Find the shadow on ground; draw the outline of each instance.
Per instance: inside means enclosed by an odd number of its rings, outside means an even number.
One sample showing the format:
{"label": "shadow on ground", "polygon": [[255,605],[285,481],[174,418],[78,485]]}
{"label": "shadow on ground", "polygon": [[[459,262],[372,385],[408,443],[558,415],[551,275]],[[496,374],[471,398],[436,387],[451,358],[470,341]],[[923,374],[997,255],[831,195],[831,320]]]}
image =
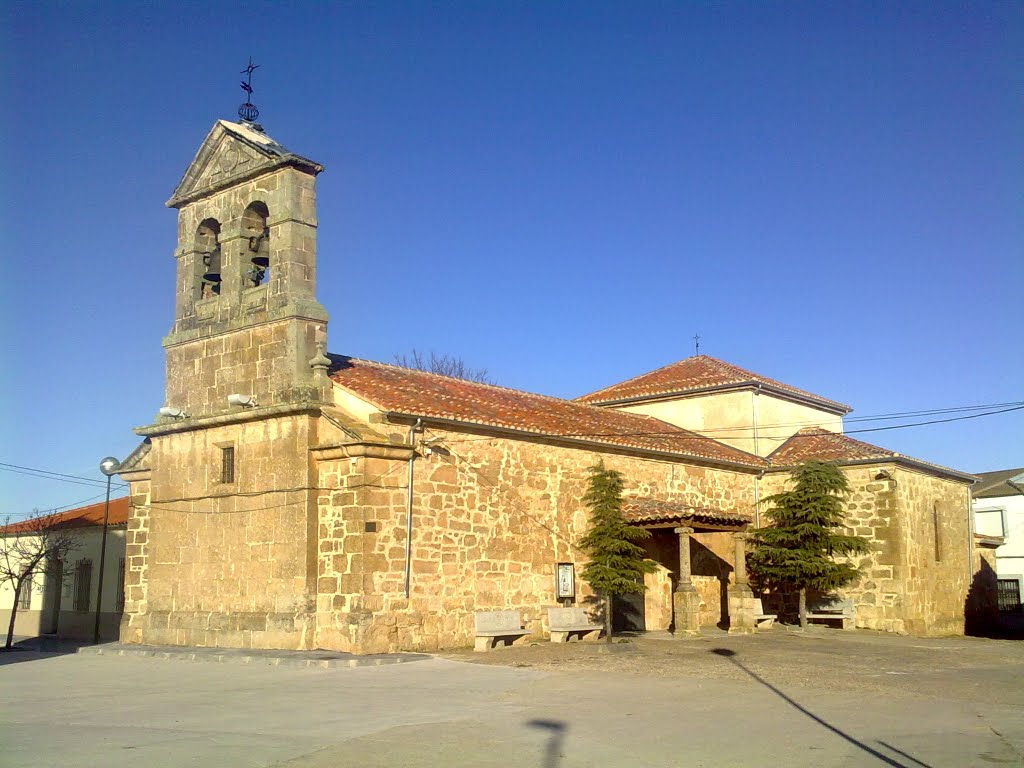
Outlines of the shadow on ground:
{"label": "shadow on ground", "polygon": [[0,666],[18,663],[41,660],[58,656],[77,653],[78,649],[89,644],[88,642],[47,637],[20,638],[9,648],[0,648]]}
{"label": "shadow on ground", "polygon": [[724,648],[714,648],[709,652],[729,661],[753,679],[771,691],[792,707],[820,725],[859,749],[880,761],[895,768],[933,768],[928,764],[923,762],[902,751],[882,742],[877,742],[881,745],[907,759],[909,763],[901,762],[888,756],[857,739],[807,709],[742,664],[736,657],[737,652]]}

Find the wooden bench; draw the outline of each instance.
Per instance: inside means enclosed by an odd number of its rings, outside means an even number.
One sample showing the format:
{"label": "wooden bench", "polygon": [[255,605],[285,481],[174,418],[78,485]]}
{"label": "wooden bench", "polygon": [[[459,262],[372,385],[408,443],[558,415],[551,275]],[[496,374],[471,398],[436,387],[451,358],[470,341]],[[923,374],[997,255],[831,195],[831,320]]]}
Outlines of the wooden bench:
{"label": "wooden bench", "polygon": [[825,598],[808,606],[806,618],[808,622],[815,621],[825,622],[838,621],[842,629],[855,629],[855,612],[852,598]]}
{"label": "wooden bench", "polygon": [[503,610],[501,611],[483,611],[475,613],[475,651],[487,651],[494,647],[499,639],[505,645],[510,645],[520,637],[531,634],[531,630],[522,628],[522,624],[518,610]]}
{"label": "wooden bench", "polygon": [[563,607],[555,608],[548,608],[551,643],[566,643],[572,635],[578,634],[583,641],[593,632],[593,640],[597,640],[604,626],[591,623],[586,611],[579,607]]}
{"label": "wooden bench", "polygon": [[754,602],[755,621],[758,628],[768,628],[772,627],[777,617],[777,614],[764,614],[763,609],[762,600],[758,597]]}

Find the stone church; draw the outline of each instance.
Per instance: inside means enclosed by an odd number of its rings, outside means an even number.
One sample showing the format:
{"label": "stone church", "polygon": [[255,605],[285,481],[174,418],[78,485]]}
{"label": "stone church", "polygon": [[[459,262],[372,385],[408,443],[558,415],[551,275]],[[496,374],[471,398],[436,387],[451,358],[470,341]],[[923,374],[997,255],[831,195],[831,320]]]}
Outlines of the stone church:
{"label": "stone church", "polygon": [[[691,633],[707,623],[754,631],[753,594],[743,566],[744,531],[761,524],[760,499],[783,488],[790,467],[810,457],[840,462],[855,489],[848,506],[850,530],[873,539],[875,551],[861,560],[863,579],[845,594],[855,601],[857,627],[923,634],[963,633],[963,604],[971,576],[968,475],[901,455],[842,435],[847,406],[706,356],[692,357],[570,401],[327,353],[328,313],[316,298],[316,180],[323,166],[288,150],[253,123],[221,121],[215,123],[167,204],[178,211],[174,325],[162,342],[166,352],[166,400],[153,424],[135,430],[144,440],[121,467],[131,489],[122,642],[134,643],[373,652],[438,649],[472,644],[474,611],[516,608],[536,638],[546,636],[547,607],[557,605],[555,567],[579,569],[584,559],[575,546],[587,528],[586,469],[600,461],[625,473],[629,518],[652,531],[648,552],[659,568],[648,576],[646,595],[621,609],[632,626]],[[571,600],[588,607],[593,597],[576,576]]]}

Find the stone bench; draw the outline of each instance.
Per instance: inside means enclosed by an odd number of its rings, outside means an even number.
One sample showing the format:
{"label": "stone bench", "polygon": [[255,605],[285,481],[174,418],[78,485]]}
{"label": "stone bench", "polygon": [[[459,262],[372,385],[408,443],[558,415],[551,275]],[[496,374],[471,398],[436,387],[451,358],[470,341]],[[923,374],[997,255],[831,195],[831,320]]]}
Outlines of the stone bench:
{"label": "stone bench", "polygon": [[518,610],[503,610],[501,611],[481,611],[475,613],[475,651],[487,651],[494,647],[499,640],[505,645],[510,645],[520,637],[531,634],[531,630],[522,628],[522,624]]}
{"label": "stone bench", "polygon": [[765,614],[763,610],[762,600],[758,598],[754,600],[754,610],[756,626],[759,628],[768,628],[772,627],[777,617],[777,614]]}
{"label": "stone bench", "polygon": [[852,598],[828,598],[817,601],[808,607],[806,618],[808,622],[817,621],[825,623],[832,621],[839,621],[842,629],[853,629],[855,625],[855,611]]}
{"label": "stone bench", "polygon": [[587,614],[583,608],[575,607],[548,608],[551,643],[566,643],[572,635],[578,634],[581,640],[587,639],[588,634],[594,633],[592,639],[597,640],[604,626],[591,623]]}

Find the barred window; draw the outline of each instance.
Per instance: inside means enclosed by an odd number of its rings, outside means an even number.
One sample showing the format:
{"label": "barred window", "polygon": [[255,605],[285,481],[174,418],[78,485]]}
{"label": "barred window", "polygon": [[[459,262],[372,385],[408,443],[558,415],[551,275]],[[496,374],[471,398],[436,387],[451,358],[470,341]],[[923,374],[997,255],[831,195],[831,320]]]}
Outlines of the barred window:
{"label": "barred window", "polygon": [[125,576],[126,562],[123,556],[119,561],[116,598],[116,612],[123,612],[125,604]]}
{"label": "barred window", "polygon": [[85,612],[89,610],[90,601],[92,570],[92,561],[88,559],[82,559],[77,562],[75,574],[74,593],[74,602],[73,606],[75,611]]}
{"label": "barred window", "polygon": [[21,591],[19,597],[19,610],[27,610],[31,608],[31,601],[33,586],[33,574],[29,573],[22,583]]}
{"label": "barred window", "polygon": [[235,459],[233,446],[226,446],[221,449],[222,453],[221,474],[221,482],[226,484],[233,483],[235,479]]}

